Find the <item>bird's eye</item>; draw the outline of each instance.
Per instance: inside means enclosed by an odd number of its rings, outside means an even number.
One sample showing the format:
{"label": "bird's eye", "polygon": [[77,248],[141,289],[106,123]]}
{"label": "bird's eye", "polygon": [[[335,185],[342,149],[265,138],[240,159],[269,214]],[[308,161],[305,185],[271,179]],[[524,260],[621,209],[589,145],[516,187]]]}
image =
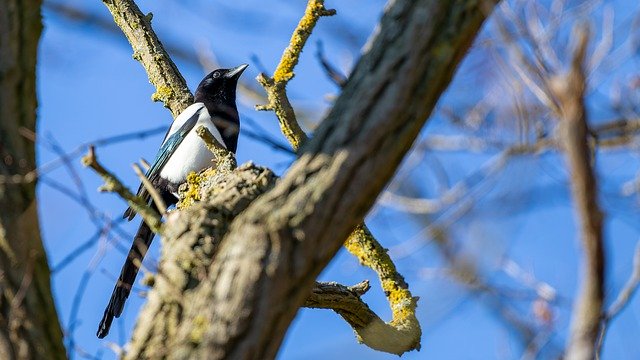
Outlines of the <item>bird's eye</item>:
{"label": "bird's eye", "polygon": [[218,78],[220,75],[220,73],[216,71],[216,73],[215,71],[212,75],[213,78]]}

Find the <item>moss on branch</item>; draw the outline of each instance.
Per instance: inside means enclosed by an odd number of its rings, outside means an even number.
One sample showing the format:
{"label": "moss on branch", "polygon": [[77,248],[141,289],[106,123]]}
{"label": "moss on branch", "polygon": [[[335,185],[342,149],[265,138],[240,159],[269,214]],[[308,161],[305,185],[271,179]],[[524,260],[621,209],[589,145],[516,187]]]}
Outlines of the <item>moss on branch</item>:
{"label": "moss on branch", "polygon": [[[199,282],[206,274],[218,244],[234,216],[249,205],[256,196],[271,189],[275,183],[275,176],[267,170],[248,163],[236,169],[235,157],[218,144],[206,129],[198,129],[200,135],[216,157],[217,167],[208,169],[198,174],[192,173],[180,190],[182,199],[177,207],[184,210],[168,218],[172,225],[163,249],[161,276],[156,278],[148,302],[139,318],[128,357],[163,355],[170,351],[171,342],[182,321],[184,307],[201,291],[197,289]],[[360,341],[375,349],[396,354],[419,348],[420,327],[415,317],[416,298],[412,297],[405,282],[384,250],[364,225],[360,225],[345,244],[348,250],[359,258],[362,264],[371,268],[377,272],[392,309],[393,317],[389,324],[383,321],[359,298],[368,288],[368,283],[347,287],[337,284],[316,284],[305,306],[333,309],[353,327]],[[175,117],[194,101],[183,78],[157,38],[151,26],[151,16],[144,16],[132,0],[103,0],[134,49],[134,58],[142,64],[156,90],[152,97],[153,101],[162,101]],[[296,152],[308,138],[300,126],[286,93],[286,85],[294,76],[294,70],[304,46],[320,17],[334,15],[336,10],[326,10],[323,0],[310,0],[272,77],[260,73],[257,79],[267,92],[269,102],[256,109],[275,111],[283,133]],[[114,177],[103,169],[101,173],[111,191],[119,192],[142,215],[148,209]],[[201,341],[211,323],[197,316],[190,319],[188,339],[195,345]],[[148,220],[160,227],[160,219],[157,215]],[[94,157],[87,162],[98,164]]]}
{"label": "moss on branch", "polygon": [[145,201],[139,197],[133,194],[130,190],[125,187],[119,179],[106,169],[98,162],[94,147],[90,145],[88,153],[81,159],[83,165],[91,168],[102,177],[105,182],[99,189],[100,191],[117,193],[121,197],[126,200],[129,205],[136,213],[140,214],[143,219],[152,230],[157,233],[161,232],[162,223],[160,216],[157,212],[147,205]]}
{"label": "moss on branch", "polygon": [[324,5],[324,0],[309,0],[304,14],[293,33],[288,45],[284,52],[276,69],[272,78],[262,73],[257,77],[257,81],[264,87],[267,93],[268,103],[264,105],[258,105],[255,109],[266,111],[270,110],[275,112],[280,124],[281,130],[296,152],[308,137],[301,128],[296,118],[295,113],[286,93],[286,85],[294,76],[294,68],[297,64],[302,51],[320,17],[336,15],[336,11],[332,9],[326,9]]}
{"label": "moss on branch", "polygon": [[127,38],[133,49],[133,58],[140,62],[146,70],[150,82],[157,90],[151,97],[153,101],[162,101],[165,107],[169,108],[174,118],[178,116],[183,110],[193,103],[193,97],[188,88],[185,80],[164,48],[151,26],[152,14],[144,15],[133,0],[102,0],[111,13],[116,24],[122,31]]}
{"label": "moss on branch", "polygon": [[[354,328],[360,341],[373,348],[384,351],[400,354],[406,351],[420,348],[421,329],[415,314],[417,303],[417,297],[413,297],[403,277],[397,271],[394,263],[366,226],[362,223],[354,231],[345,243],[346,249],[360,260],[361,264],[372,269],[377,273],[392,310],[392,320],[386,324],[373,313],[368,319],[377,330],[375,335],[370,331],[366,331],[350,322],[348,318],[338,311]],[[299,125],[287,95],[286,85],[294,77],[294,69],[306,42],[321,16],[330,16],[335,14],[335,10],[326,10],[323,0],[309,0],[304,14],[293,33],[289,43],[282,56],[272,78],[260,73],[257,79],[267,92],[269,104],[256,106],[258,110],[273,110],[278,119],[283,133],[296,152],[308,138]],[[392,338],[401,346],[392,345],[385,348],[376,345],[381,337]]]}

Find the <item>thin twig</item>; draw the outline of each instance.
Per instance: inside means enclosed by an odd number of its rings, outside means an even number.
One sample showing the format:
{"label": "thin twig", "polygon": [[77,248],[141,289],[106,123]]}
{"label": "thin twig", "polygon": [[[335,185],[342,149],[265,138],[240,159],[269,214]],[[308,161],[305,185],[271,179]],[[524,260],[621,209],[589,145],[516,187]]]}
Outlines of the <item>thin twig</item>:
{"label": "thin twig", "polygon": [[87,154],[81,159],[84,166],[90,167],[98,173],[106,183],[100,187],[100,191],[113,192],[118,194],[127,201],[130,206],[134,209],[136,213],[140,214],[143,219],[151,229],[153,231],[157,233],[161,232],[161,222],[160,215],[153,209],[142,199],[136,196],[122,184],[122,182],[113,175],[100,164],[97,160],[94,147],[90,146]]}
{"label": "thin twig", "polygon": [[50,161],[39,166],[35,169],[23,175],[18,174],[14,175],[0,175],[0,183],[19,184],[24,184],[32,182],[38,179],[47,173],[58,168],[60,166],[64,165],[65,159],[74,159],[79,156],[89,148],[87,147],[93,144],[96,148],[128,141],[133,140],[142,139],[167,131],[166,125],[152,129],[132,132],[97,139],[78,145],[75,149],[64,154],[64,156],[60,156]]}
{"label": "thin twig", "polygon": [[150,169],[151,165],[146,159],[142,158],[139,159],[140,163],[146,172],[147,171]]}
{"label": "thin twig", "polygon": [[203,140],[207,147],[214,155],[216,162],[216,170],[227,172],[231,171],[237,167],[237,163],[234,154],[223,146],[213,135],[206,127],[201,125],[196,130],[196,134]]}
{"label": "thin twig", "polygon": [[160,195],[157,190],[145,175],[142,171],[139,165],[134,163],[132,166],[134,171],[141,181],[143,185],[152,198],[157,208],[160,215],[165,217],[167,210],[166,204]]}
{"label": "thin twig", "polygon": [[319,18],[323,16],[330,16],[335,15],[336,11],[326,9],[324,5],[324,0],[309,0],[304,14],[293,33],[288,46],[284,51],[280,61],[274,72],[273,77],[269,77],[263,73],[258,74],[257,81],[266,89],[268,100],[268,104],[255,106],[257,110],[267,111],[270,110],[274,111],[279,121],[282,132],[296,151],[307,140],[307,136],[298,124],[295,113],[287,96],[285,88],[287,84],[294,76],[294,68],[298,62],[301,53]]}
{"label": "thin twig", "polygon": [[603,344],[610,322],[627,306],[640,285],[640,243],[638,243],[634,253],[632,273],[626,283],[614,301],[609,307],[602,317],[602,324],[599,336],[597,348],[597,354],[599,354]]}
{"label": "thin twig", "polygon": [[329,79],[336,85],[341,88],[346,84],[348,78],[343,74],[338,71],[328,60],[325,56],[324,51],[323,43],[319,40],[316,44],[316,57],[320,63],[326,74]]}

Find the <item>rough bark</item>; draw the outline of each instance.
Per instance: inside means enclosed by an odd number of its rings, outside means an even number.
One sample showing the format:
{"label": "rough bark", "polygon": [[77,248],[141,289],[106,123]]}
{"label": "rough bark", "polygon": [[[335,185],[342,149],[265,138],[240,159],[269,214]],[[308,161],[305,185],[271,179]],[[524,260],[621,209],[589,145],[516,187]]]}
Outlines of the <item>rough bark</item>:
{"label": "rough bark", "polygon": [[[355,331],[358,341],[374,349],[400,355],[408,351],[420,349],[421,328],[415,313],[418,297],[413,297],[402,275],[398,273],[395,265],[382,246],[369,230],[365,223],[357,226],[345,243],[345,248],[360,261],[361,265],[369,267],[377,273],[392,312],[392,319],[385,323],[362,302],[358,308],[356,318],[370,320],[366,323],[350,321],[354,312],[346,316],[340,305],[333,309],[346,319]],[[324,0],[309,0],[304,14],[293,32],[289,45],[284,51],[272,78],[262,73],[256,78],[266,91],[269,102],[265,105],[257,105],[256,110],[272,110],[276,115],[282,132],[296,152],[309,138],[299,125],[288,97],[286,87],[288,83],[294,76],[294,68],[298,62],[305,45],[318,21],[321,17],[335,15],[336,11],[325,8]],[[345,296],[343,306],[351,308],[356,303],[350,296]],[[330,299],[327,304],[338,304]],[[345,87],[346,79],[340,87]]]}
{"label": "rough bark", "polygon": [[[177,324],[183,322],[186,309],[200,294],[196,290],[201,281],[206,278],[214,254],[232,219],[245,209],[259,195],[264,193],[275,185],[276,177],[270,170],[250,164],[246,164],[228,173],[208,174],[195,180],[191,177],[189,185],[197,185],[195,189],[187,189],[186,192],[197,191],[201,201],[183,210],[177,214],[169,214],[166,224],[158,275],[152,279],[153,290],[149,292],[148,300],[139,317],[129,350],[126,355],[128,359],[151,358],[163,358],[171,354],[171,349],[179,346],[176,336]],[[194,326],[187,339],[179,339],[191,343],[198,342],[202,334],[201,327],[203,318],[197,317],[185,321],[191,321]]]}
{"label": "rough bark", "polygon": [[[318,275],[366,213],[383,187],[390,178],[425,122],[493,4],[462,0],[445,2],[399,0],[391,3],[382,20],[378,33],[368,47],[328,117],[302,149],[300,157],[287,175],[273,189],[257,199],[234,220],[211,265],[193,289],[188,306],[181,309],[179,322],[165,325],[175,328],[169,338],[154,339],[139,337],[133,339],[132,346],[149,349],[170,339],[175,346],[164,346],[165,356],[173,358],[242,359],[269,359],[275,356],[290,322],[308,297]],[[196,232],[194,222],[189,229]]]}
{"label": "rough bark", "polygon": [[152,96],[152,100],[161,102],[171,111],[174,118],[178,116],[184,109],[193,103],[193,95],[189,92],[186,82],[171,59],[168,55],[151,27],[152,13],[144,15],[133,1],[121,0],[102,0],[113,16],[115,22],[122,30],[133,48],[133,57],[143,65],[151,82],[157,90]]}
{"label": "rough bark", "polygon": [[34,359],[39,358],[58,359],[67,358],[62,340],[62,334],[52,297],[50,285],[50,273],[40,236],[35,189],[36,185],[34,177],[25,175],[34,174],[35,164],[35,135],[37,102],[36,97],[35,70],[38,43],[42,28],[40,9],[41,1],[1,0],[0,5],[0,250],[0,359]]}

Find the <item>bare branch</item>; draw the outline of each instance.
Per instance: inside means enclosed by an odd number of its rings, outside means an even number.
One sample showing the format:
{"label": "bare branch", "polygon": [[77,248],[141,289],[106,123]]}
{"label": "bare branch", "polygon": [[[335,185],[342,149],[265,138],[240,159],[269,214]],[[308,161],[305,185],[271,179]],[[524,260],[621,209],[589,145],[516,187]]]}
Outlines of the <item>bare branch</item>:
{"label": "bare branch", "polygon": [[213,135],[206,127],[201,125],[196,130],[197,135],[204,141],[207,147],[214,155],[216,163],[216,169],[226,172],[230,172],[237,167],[237,163],[234,154],[223,146]]}
{"label": "bare branch", "polygon": [[585,80],[585,57],[589,36],[587,26],[577,27],[574,33],[577,43],[569,73],[553,80],[551,87],[559,104],[560,124],[565,147],[566,159],[570,172],[570,181],[576,214],[580,224],[580,234],[584,255],[580,288],[575,301],[570,334],[568,338],[566,359],[594,359],[597,355],[596,345],[600,329],[602,309],[604,300],[604,285],[605,281],[604,266],[605,260],[603,242],[603,216],[597,201],[597,185],[589,143],[589,134],[586,111],[584,104]]}
{"label": "bare branch", "polygon": [[100,191],[113,192],[117,193],[121,197],[126,200],[129,205],[138,213],[155,233],[161,232],[161,220],[159,214],[151,208],[140,198],[136,196],[122,184],[122,182],[113,175],[99,163],[95,154],[95,148],[91,145],[87,154],[82,159],[83,166],[90,167],[100,175],[106,183],[100,187]]}
{"label": "bare branch", "polygon": [[598,340],[597,353],[599,354],[605,338],[609,324],[628,304],[640,285],[640,243],[638,243],[634,253],[632,273],[624,286],[616,298],[602,317],[602,325]]}
{"label": "bare branch", "polygon": [[155,87],[156,91],[152,96],[153,101],[162,101],[165,107],[169,108],[174,118],[178,116],[183,110],[193,103],[193,97],[188,88],[185,80],[165,50],[151,26],[152,14],[144,15],[133,0],[102,0],[113,16],[115,22],[126,36],[134,51],[133,57],[141,63],[146,70],[149,80]]}
{"label": "bare branch", "polygon": [[350,287],[333,282],[317,282],[310,295],[304,303],[304,307],[312,308],[327,309],[333,310],[345,319],[356,332],[363,328],[378,316],[359,298],[370,289],[369,281],[365,281]]}
{"label": "bare branch", "polygon": [[326,74],[329,79],[336,85],[340,88],[344,87],[345,84],[348,78],[337,70],[329,61],[325,56],[323,44],[320,40],[316,44],[316,57],[320,63]]}
{"label": "bare branch", "polygon": [[296,152],[307,139],[307,136],[300,127],[294,111],[286,94],[286,85],[294,76],[294,68],[297,64],[302,50],[320,17],[325,16],[331,16],[335,14],[335,10],[329,10],[324,7],[324,0],[309,0],[304,14],[293,33],[288,46],[285,50],[272,78],[262,73],[258,75],[257,80],[265,89],[268,97],[268,104],[256,106],[256,109],[265,111],[270,110],[274,111],[279,121],[283,133],[292,145]]}
{"label": "bare branch", "polygon": [[154,187],[138,165],[137,164],[133,164],[134,171],[139,178],[145,188],[149,193],[153,200],[159,212],[160,216],[164,216],[167,212],[167,208],[165,203],[155,187]]}

